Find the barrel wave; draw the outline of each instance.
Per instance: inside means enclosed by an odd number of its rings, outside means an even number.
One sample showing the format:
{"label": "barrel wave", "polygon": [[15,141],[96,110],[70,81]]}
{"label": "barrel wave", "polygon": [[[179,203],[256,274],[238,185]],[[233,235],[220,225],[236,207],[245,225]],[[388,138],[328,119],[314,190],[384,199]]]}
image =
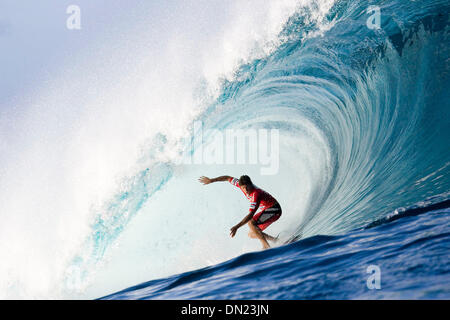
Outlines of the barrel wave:
{"label": "barrel wave", "polygon": [[[336,2],[321,21],[310,19],[311,8],[300,9],[289,19],[280,35],[284,41],[268,56],[242,65],[233,81],[223,83],[222,92],[218,99],[197,118],[208,128],[223,130],[230,128],[278,129],[280,133],[280,173],[264,180],[281,200],[286,216],[283,228],[278,229],[284,239],[290,241],[313,237],[280,252],[249,258],[236,259],[224,265],[227,270],[237,268],[248,259],[256,264],[267,259],[289,260],[291,252],[301,256],[302,248],[337,240],[333,236],[364,227],[394,213],[416,205],[423,206],[448,199],[450,160],[448,145],[450,133],[448,42],[448,4],[437,1],[424,6],[419,2],[392,1],[388,3],[380,3],[381,24],[379,29],[369,29],[366,22],[369,16],[365,2]],[[197,294],[193,288],[188,295],[182,288],[172,289],[173,284],[170,278],[163,281],[172,283],[168,288],[161,291],[159,282],[148,284],[144,290],[132,289],[127,294],[112,296],[117,298],[166,297],[256,298],[252,293],[241,294],[232,289],[212,290],[213,284],[207,282]],[[316,288],[303,291],[299,289],[280,293],[279,298],[355,297],[346,288],[339,294]],[[175,282],[201,282],[194,273],[177,277]],[[420,293],[403,291],[397,296],[391,291],[386,297],[421,297]],[[287,279],[301,283],[302,279],[301,272],[295,281],[290,274]],[[344,266],[353,257],[340,257]],[[157,286],[157,295],[146,294]],[[273,284],[280,279],[269,277],[268,282]],[[200,271],[200,277],[215,278]],[[362,289],[357,291],[362,297],[367,296]],[[442,225],[449,218],[440,217]],[[319,264],[325,264],[328,258],[324,257]],[[263,297],[272,298],[264,290]],[[277,263],[271,262],[272,268],[276,269]],[[448,234],[440,240],[449,239]],[[327,237],[317,238],[319,234]]]}
{"label": "barrel wave", "polygon": [[[192,116],[181,134],[176,136],[162,130],[145,141],[133,172],[121,178],[112,195],[91,209],[89,232],[69,262],[63,278],[64,296],[118,299],[186,298],[233,299],[450,298],[448,262],[450,178],[450,86],[449,5],[448,1],[325,1],[298,1],[271,41],[256,43],[264,49],[240,61],[231,76],[222,76],[214,89],[205,81],[199,81],[193,94],[201,106]],[[261,176],[259,164],[191,164],[181,161],[211,144],[212,138],[205,134],[200,143],[193,143],[195,123],[201,123],[204,132],[244,129],[276,129],[279,133],[279,164],[276,174]],[[260,251],[258,241],[248,239],[243,227],[232,240],[227,231],[246,214],[246,199],[227,184],[201,185],[196,181],[200,175],[217,176],[225,174],[235,176],[248,174],[256,184],[276,196],[283,209],[283,216],[266,231],[282,239],[270,250]],[[369,265],[381,269],[381,289],[371,289],[367,281]],[[379,26],[369,23],[378,12]]]}
{"label": "barrel wave", "polygon": [[[442,201],[448,200],[450,160],[448,142],[450,135],[448,17],[448,4],[439,0],[423,7],[420,2],[394,1],[380,4],[381,24],[379,29],[369,29],[366,23],[370,15],[364,2],[335,2],[321,20],[313,19],[314,6],[301,7],[289,18],[279,36],[281,42],[270,54],[241,65],[232,80],[223,80],[220,95],[194,120],[202,122],[204,129],[278,129],[280,133],[280,166],[277,175],[254,178],[267,185],[283,205],[285,221],[273,228],[286,242],[313,237],[312,243],[323,241],[315,235],[326,235],[326,240],[368,225],[392,213],[416,205],[431,203],[428,199],[433,196]],[[153,191],[172,192],[185,201],[189,198],[203,198],[199,206],[194,199],[173,218],[186,229],[199,227],[203,236],[184,231],[183,236],[169,239],[175,243],[162,248],[180,255],[169,263],[185,264],[187,269],[211,264],[240,253],[227,248],[226,240],[210,235],[232,224],[231,219],[211,217],[214,215],[225,215],[232,210],[243,212],[242,208],[217,199],[224,189],[196,189],[196,194],[184,193],[182,189],[192,185],[186,177],[193,179],[205,172],[219,175],[225,172],[238,175],[244,170],[252,176],[259,176],[256,166],[242,166],[237,169],[218,165],[212,169],[200,165],[193,168],[160,160],[134,178],[131,187],[111,201],[107,219],[98,221],[92,241],[101,253],[127,224],[124,213],[138,214],[143,202],[151,198]],[[255,298],[252,294],[241,294],[224,289],[224,293],[211,293],[208,298]],[[279,253],[281,260],[290,259],[285,256],[308,245],[306,240]],[[165,152],[165,136],[160,134],[154,141],[157,147],[150,153]],[[177,277],[175,282],[199,281],[194,273]],[[227,268],[238,268],[248,258],[241,258],[227,264]],[[159,295],[144,297],[186,297],[186,293],[173,296],[158,289]],[[307,297],[327,297],[327,293],[313,290]],[[262,261],[277,254],[259,254],[256,263]],[[198,250],[206,250],[210,260],[198,256]],[[188,297],[205,297],[203,285],[200,294],[191,293]],[[295,293],[280,294],[279,298],[296,298]],[[337,294],[330,297],[346,297],[349,293],[345,289],[342,295]],[[163,189],[170,178],[174,187]],[[187,264],[185,260],[198,259],[197,263]],[[254,249],[248,244],[241,251]],[[203,222],[211,219],[225,223]],[[195,257],[186,259],[186,251]],[[195,223],[185,223],[194,216]],[[183,231],[173,226],[173,233]],[[94,251],[94,257],[102,257],[99,252]],[[215,249],[211,242],[220,243]],[[212,254],[216,249],[223,254]],[[237,220],[239,215],[229,213]],[[127,298],[140,298],[131,294]],[[351,257],[339,257],[347,261]]]}

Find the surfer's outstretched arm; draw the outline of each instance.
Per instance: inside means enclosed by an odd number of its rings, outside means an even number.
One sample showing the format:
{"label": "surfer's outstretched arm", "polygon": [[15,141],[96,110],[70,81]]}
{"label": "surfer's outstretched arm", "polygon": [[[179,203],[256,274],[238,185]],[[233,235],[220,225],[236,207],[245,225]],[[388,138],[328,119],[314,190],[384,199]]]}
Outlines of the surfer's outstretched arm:
{"label": "surfer's outstretched arm", "polygon": [[229,176],[228,176],[224,175],[226,176],[221,176],[214,178],[210,178],[203,176],[198,179],[199,182],[204,184],[205,185],[215,182],[224,181],[229,181],[229,179],[233,177]]}

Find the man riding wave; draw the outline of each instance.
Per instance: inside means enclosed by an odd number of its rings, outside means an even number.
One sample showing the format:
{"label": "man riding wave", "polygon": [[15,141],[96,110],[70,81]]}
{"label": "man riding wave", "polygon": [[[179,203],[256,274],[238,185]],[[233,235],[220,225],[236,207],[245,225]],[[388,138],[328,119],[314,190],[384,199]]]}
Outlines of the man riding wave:
{"label": "man riding wave", "polygon": [[[259,188],[253,184],[249,176],[243,174],[239,179],[229,176],[222,176],[214,178],[210,178],[203,176],[199,178],[199,181],[205,185],[215,182],[224,181],[228,181],[233,185],[241,189],[250,202],[249,213],[237,224],[230,229],[230,234],[233,238],[238,229],[246,224],[250,227],[249,237],[260,239],[264,249],[270,248],[268,241],[276,241],[276,238],[263,232],[268,226],[280,218],[282,211],[278,202],[275,198],[265,191]],[[260,209],[258,213],[256,211]]]}

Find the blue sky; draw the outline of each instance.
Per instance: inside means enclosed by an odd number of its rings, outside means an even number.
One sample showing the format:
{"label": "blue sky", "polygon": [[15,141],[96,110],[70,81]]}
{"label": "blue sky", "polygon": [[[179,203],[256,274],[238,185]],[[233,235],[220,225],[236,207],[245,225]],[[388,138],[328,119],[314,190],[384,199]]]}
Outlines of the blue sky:
{"label": "blue sky", "polygon": [[[68,60],[79,52],[85,50],[95,42],[101,41],[109,35],[110,39],[115,30],[122,30],[132,25],[142,11],[142,1],[135,1],[135,5],[130,5],[130,1],[104,1],[100,0],[92,1],[65,1],[51,0],[31,2],[7,0],[0,3],[0,25],[1,57],[0,68],[1,72],[0,83],[0,103],[1,109],[7,108],[12,98],[19,98],[26,92],[57,70],[61,63],[67,63]],[[77,4],[81,10],[81,22],[82,30],[67,30],[66,21],[69,16],[66,12],[67,7],[72,4]],[[149,34],[155,29],[151,27],[151,23],[161,23],[164,13],[160,1],[151,1],[145,6],[145,10],[152,10],[152,20],[147,20]],[[166,7],[171,1],[164,1]]]}

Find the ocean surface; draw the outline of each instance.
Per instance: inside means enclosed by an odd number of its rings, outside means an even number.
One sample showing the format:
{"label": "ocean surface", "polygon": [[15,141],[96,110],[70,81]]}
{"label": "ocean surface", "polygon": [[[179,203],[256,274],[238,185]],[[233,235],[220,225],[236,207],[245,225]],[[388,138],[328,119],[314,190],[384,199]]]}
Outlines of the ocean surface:
{"label": "ocean surface", "polygon": [[417,207],[408,209],[401,213],[394,213],[387,219],[378,221],[371,227],[354,230],[343,235],[317,235],[266,251],[248,253],[217,265],[156,280],[146,282],[104,297],[101,299],[291,299],[448,299],[450,293],[449,266],[449,246],[450,228],[448,222],[450,214],[450,200],[425,207]]}
{"label": "ocean surface", "polygon": [[[5,281],[0,281],[1,297],[84,299],[450,299],[450,3],[446,0],[395,0],[375,1],[289,0],[268,2],[236,2],[231,9],[195,10],[199,15],[207,11],[210,23],[175,10],[171,20],[159,25],[162,46],[145,37],[146,28],[114,29],[119,35],[103,49],[87,51],[102,60],[80,59],[80,65],[52,85],[52,98],[44,99],[39,112],[52,105],[77,105],[77,111],[61,114],[54,131],[48,129],[48,138],[57,130],[58,138],[46,139],[50,152],[41,151],[40,164],[30,180],[16,188],[19,198],[3,193],[9,212],[17,212],[4,222],[10,232],[3,235],[16,246],[1,248]],[[231,239],[228,230],[245,216],[248,209],[247,199],[227,182],[203,186],[196,180],[201,176],[215,177],[225,175],[237,177],[247,173],[258,186],[272,194],[282,204],[283,216],[265,231],[280,238],[270,250],[262,250],[259,241],[248,238],[246,225]],[[272,174],[261,174],[268,164],[214,162],[215,157],[189,164],[206,150],[217,150],[217,134],[231,130],[278,133]],[[67,79],[78,80],[76,86],[90,85],[82,99],[76,91],[58,89],[73,85]],[[137,24],[151,21],[142,8]],[[55,206],[42,205],[53,191]],[[19,201],[24,194],[35,196],[33,202]],[[94,70],[78,78],[75,70]],[[50,182],[39,188],[38,175]],[[13,241],[20,232],[39,236],[24,235],[20,240]],[[184,18],[170,34],[177,17]],[[34,192],[26,192],[22,185],[32,185]],[[121,75],[105,73],[117,68]],[[123,55],[115,55],[116,50],[124,50]]]}

